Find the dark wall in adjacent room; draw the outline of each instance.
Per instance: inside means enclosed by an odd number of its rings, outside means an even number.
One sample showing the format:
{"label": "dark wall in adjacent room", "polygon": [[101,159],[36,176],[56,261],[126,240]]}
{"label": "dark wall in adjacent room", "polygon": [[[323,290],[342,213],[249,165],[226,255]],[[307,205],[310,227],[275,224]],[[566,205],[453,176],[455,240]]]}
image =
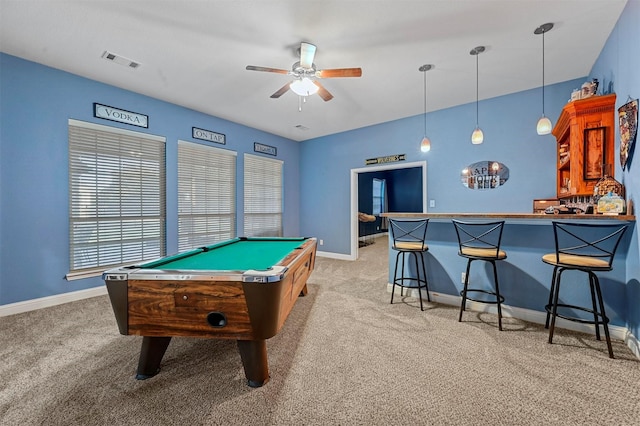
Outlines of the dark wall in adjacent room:
{"label": "dark wall in adjacent room", "polygon": [[[372,214],[372,195],[373,179],[385,179],[387,186],[388,208],[389,212],[422,212],[422,207],[423,203],[422,196],[423,192],[422,183],[422,167],[379,171],[360,173],[358,175],[358,211],[367,214]],[[363,226],[359,226],[359,232],[360,236],[368,235],[379,232],[381,225],[381,219],[377,218],[376,222]]]}

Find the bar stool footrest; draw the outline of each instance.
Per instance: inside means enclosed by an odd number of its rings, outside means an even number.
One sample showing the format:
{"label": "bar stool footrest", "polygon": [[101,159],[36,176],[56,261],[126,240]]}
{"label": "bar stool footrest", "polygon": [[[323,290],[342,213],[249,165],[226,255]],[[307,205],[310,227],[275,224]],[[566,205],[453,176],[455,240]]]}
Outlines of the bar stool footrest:
{"label": "bar stool footrest", "polygon": [[[557,308],[561,308],[578,310],[594,315],[602,319],[601,321],[595,321],[592,319],[585,319],[577,317],[570,316],[560,313],[556,311],[556,317],[561,318],[566,320],[584,324],[605,325],[609,323],[609,318],[603,315],[599,312],[595,312],[591,309],[575,305],[565,304],[557,304]],[[552,315],[552,305],[545,305],[545,311]]]}
{"label": "bar stool footrest", "polygon": [[[504,303],[505,298],[503,296],[491,291],[480,289],[466,289],[466,299],[472,301],[481,303],[492,304]],[[476,299],[469,296],[470,291],[471,292],[481,293],[493,296],[497,298],[497,300]],[[464,297],[463,295],[464,291],[460,291],[460,296]]]}
{"label": "bar stool footrest", "polygon": [[[403,278],[397,278],[394,282],[395,285],[404,288],[411,288],[415,289],[422,288],[427,288],[428,284],[425,280],[422,279],[418,280],[417,278],[409,277],[405,277]],[[415,282],[420,285],[411,285],[412,283],[410,282]],[[409,283],[404,285],[403,281],[409,281]]]}

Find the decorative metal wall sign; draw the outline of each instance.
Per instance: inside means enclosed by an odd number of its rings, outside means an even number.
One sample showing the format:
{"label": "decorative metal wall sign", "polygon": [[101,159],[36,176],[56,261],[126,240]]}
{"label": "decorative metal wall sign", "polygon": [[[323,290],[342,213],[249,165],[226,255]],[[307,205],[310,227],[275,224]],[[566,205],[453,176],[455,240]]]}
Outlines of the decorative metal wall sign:
{"label": "decorative metal wall sign", "polygon": [[133,112],[104,105],[98,103],[94,103],[94,117],[141,127],[148,128],[148,116],[143,114]]}
{"label": "decorative metal wall sign", "polygon": [[274,156],[277,156],[277,148],[275,147],[254,142],[254,152],[257,152],[266,154]]}
{"label": "decorative metal wall sign", "polygon": [[486,190],[497,188],[505,183],[509,177],[509,171],[508,167],[501,163],[496,161],[481,161],[472,164],[464,168],[461,173],[461,180],[463,185],[469,189]]}
{"label": "decorative metal wall sign", "polygon": [[198,139],[217,143],[222,144],[226,144],[226,139],[225,135],[208,130],[192,127],[192,136],[194,139]]}
{"label": "decorative metal wall sign", "polygon": [[406,157],[406,154],[395,154],[397,155],[393,155],[382,157],[367,159],[365,161],[365,165],[381,164],[402,161],[404,161]]}

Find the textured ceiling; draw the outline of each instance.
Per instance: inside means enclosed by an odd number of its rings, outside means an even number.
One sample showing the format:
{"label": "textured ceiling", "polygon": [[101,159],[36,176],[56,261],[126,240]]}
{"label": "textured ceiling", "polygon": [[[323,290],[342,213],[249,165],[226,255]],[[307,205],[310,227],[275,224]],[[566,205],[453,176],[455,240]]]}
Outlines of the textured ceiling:
{"label": "textured ceiling", "polygon": [[[542,38],[532,32],[541,24],[553,21],[555,28],[545,35],[545,82],[549,84],[587,76],[624,7],[626,0],[410,0],[318,0],[199,0],[145,1],[57,0],[0,0],[0,50],[9,54],[299,141],[423,113],[423,74],[417,69],[424,64],[436,65],[428,74],[428,109],[432,111],[475,101],[476,89],[475,57],[468,54],[475,46],[484,45],[486,50],[479,58],[479,99],[484,99],[541,86]],[[244,70],[246,65],[291,69],[301,40],[318,46],[314,61],[319,69],[362,67],[362,78],[321,79],[321,83],[335,98],[326,103],[317,96],[309,97],[298,112],[299,97],[289,91],[276,100],[269,96],[290,80],[288,75]],[[140,63],[136,70],[101,59],[106,50]]]}

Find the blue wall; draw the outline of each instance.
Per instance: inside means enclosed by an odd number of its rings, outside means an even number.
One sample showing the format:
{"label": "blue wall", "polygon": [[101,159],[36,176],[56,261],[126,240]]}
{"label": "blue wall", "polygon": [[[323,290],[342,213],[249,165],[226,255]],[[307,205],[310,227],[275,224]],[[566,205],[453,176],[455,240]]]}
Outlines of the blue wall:
{"label": "blue wall", "polygon": [[[623,11],[616,26],[612,32],[597,60],[590,74],[592,78],[597,78],[607,86],[611,84],[613,90],[617,95],[616,104],[617,108],[627,103],[630,97],[634,99],[640,98],[640,0],[630,0]],[[627,327],[636,337],[640,336],[640,242],[637,225],[633,230],[626,266],[626,295]],[[619,130],[616,125],[616,155],[615,160],[616,166],[615,177],[625,185],[628,199],[632,200],[636,208],[636,216],[640,205],[640,145],[640,136],[636,139],[635,153],[631,160],[630,167],[623,171],[618,159],[620,139]]]}
{"label": "blue wall", "polygon": [[[278,158],[284,161],[283,176],[286,186],[284,193],[284,235],[300,235],[299,217],[300,143],[191,110],[0,53],[0,112],[0,305],[104,285],[99,277],[67,282],[64,277],[69,270],[68,187],[68,119],[72,118],[166,137],[167,169],[167,253],[177,252],[177,139],[190,140],[192,126],[215,131],[226,135],[227,145],[213,145],[238,152],[237,171],[237,233],[243,235],[243,152],[252,153],[254,141],[278,147]],[[146,129],[93,118],[93,101],[148,115],[150,126]]]}
{"label": "blue wall", "polygon": [[[429,200],[435,200],[437,207],[428,209],[430,213],[451,212],[532,212],[532,199],[537,198],[555,198],[556,170],[556,141],[553,135],[539,136],[536,132],[536,124],[540,116],[541,89],[536,89],[479,102],[480,124],[486,137],[482,145],[471,145],[470,137],[475,125],[475,103],[429,113],[429,135],[432,142],[431,152],[425,154],[418,149],[423,136],[423,116],[417,116],[306,141],[301,146],[301,168],[306,171],[301,177],[301,228],[306,234],[313,235],[324,240],[323,251],[345,254],[350,253],[350,189],[348,184],[351,169],[365,168],[365,159],[397,154],[406,154],[406,162],[427,161],[427,193]],[[491,191],[470,190],[461,184],[460,173],[465,166],[481,160],[499,161],[510,169],[510,178],[503,186]],[[545,92],[546,102],[546,114],[551,117],[558,117],[573,89],[582,84],[584,78],[547,87]]]}

